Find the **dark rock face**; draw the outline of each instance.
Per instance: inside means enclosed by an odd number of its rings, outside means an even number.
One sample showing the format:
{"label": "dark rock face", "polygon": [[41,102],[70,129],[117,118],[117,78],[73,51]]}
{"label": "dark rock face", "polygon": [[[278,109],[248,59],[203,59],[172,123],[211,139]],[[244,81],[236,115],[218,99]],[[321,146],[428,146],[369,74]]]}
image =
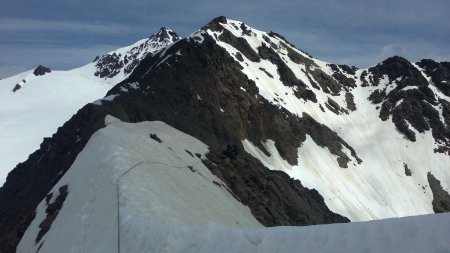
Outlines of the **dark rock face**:
{"label": "dark rock face", "polygon": [[449,212],[450,210],[450,197],[449,193],[444,190],[441,185],[439,180],[436,178],[429,172],[427,176],[428,181],[433,194],[433,199],[432,203],[434,212],[437,213]]}
{"label": "dark rock face", "polygon": [[[40,230],[35,241],[36,241],[37,244],[46,233],[47,233],[62,207],[65,200],[68,194],[68,187],[69,186],[65,185],[59,188],[59,194],[53,203],[48,203],[50,201],[47,201],[47,207],[46,209],[47,217],[41,222],[39,226]],[[47,200],[49,195],[47,195],[46,200]]]}
{"label": "dark rock face", "polygon": [[265,69],[261,67],[259,69],[262,71],[271,78],[274,78],[273,75],[272,75]]}
{"label": "dark rock face", "polygon": [[356,105],[354,102],[354,97],[352,93],[348,92],[345,95],[346,105],[347,103],[347,109],[351,111],[353,111],[357,110]]}
{"label": "dark rock face", "polygon": [[250,36],[254,33],[252,32],[251,31],[251,30],[247,28],[247,27],[243,22],[240,26],[240,27],[245,35]]}
{"label": "dark rock face", "polygon": [[326,104],[325,104],[328,109],[334,113],[338,115],[339,115],[339,111],[341,110],[340,106],[333,100],[330,98],[328,98],[328,100]]}
{"label": "dark rock face", "polygon": [[250,207],[253,216],[265,226],[293,225],[304,226],[302,225],[324,224],[340,222],[340,223],[349,222],[347,218],[332,212],[327,208],[322,197],[315,189],[311,190],[302,186],[299,180],[292,180],[289,176],[282,172],[276,171],[271,171],[261,165],[260,162],[246,153],[242,152],[233,160],[224,155],[222,155],[212,152],[207,155],[208,160],[204,160],[204,164],[229,187],[238,199],[244,204]]}
{"label": "dark rock face", "polygon": [[96,64],[97,70],[95,73],[95,75],[101,78],[108,77],[113,77],[119,73],[124,64],[121,60],[121,54],[118,55],[115,53],[111,54],[108,54],[103,56],[98,60]]}
{"label": "dark rock face", "polygon": [[137,59],[133,59],[131,63],[124,68],[124,73],[126,74],[130,74],[135,67],[139,64],[139,60]]}
{"label": "dark rock face", "polygon": [[419,66],[424,69],[425,73],[429,76],[433,75],[432,74],[440,65],[439,63],[434,61],[435,60],[427,59],[423,59],[415,64],[417,64]]}
{"label": "dark rock face", "polygon": [[356,86],[356,82],[354,78],[355,77],[351,78],[347,77],[344,73],[354,76],[356,72],[355,73],[356,68],[355,67],[351,68],[345,65],[341,65],[329,64],[330,67],[333,71],[333,75],[332,75],[339,83],[343,85],[343,88],[347,91],[349,91],[349,88],[355,88]]}
{"label": "dark rock face", "polygon": [[244,38],[235,36],[229,31],[225,29],[221,29],[222,33],[218,38],[220,40],[226,43],[231,45],[237,49],[248,59],[254,62],[258,62],[261,60],[260,59],[257,53],[255,52]]}
{"label": "dark rock face", "polygon": [[332,76],[340,83],[344,85],[343,86],[348,92],[348,88],[354,88],[356,87],[356,83],[354,79],[346,77],[346,76],[338,72],[334,72]]}
{"label": "dark rock face", "polygon": [[[281,43],[283,46],[288,52],[288,57],[294,62],[298,64],[305,64],[308,69],[313,66],[313,67],[317,67],[313,60],[310,59],[301,55],[291,48],[292,46],[292,44],[282,37],[276,36],[284,40],[286,44],[285,44],[282,41]],[[285,45],[288,44],[289,45],[291,46],[289,46]]]}
{"label": "dark rock face", "polygon": [[220,16],[215,18],[214,17],[213,22],[219,22],[224,24],[228,24],[226,23],[228,22],[225,16]]}
{"label": "dark rock face", "polygon": [[236,55],[235,55],[238,61],[243,62],[244,61],[243,57],[241,53],[237,52]]}
{"label": "dark rock face", "polygon": [[369,68],[369,72],[373,74],[373,81],[374,85],[379,85],[379,82],[383,75],[387,75],[390,82],[400,77],[408,77],[409,80],[398,84],[400,87],[411,86],[426,86],[428,83],[418,70],[407,60],[403,58],[398,56],[394,56],[371,68]]}
{"label": "dark rock face", "polygon": [[372,93],[371,94],[368,99],[374,103],[376,104],[381,103],[386,96],[386,90],[384,89],[382,90],[376,90]]}
{"label": "dark rock face", "polygon": [[340,65],[336,65],[345,72],[350,75],[354,75],[356,74],[356,70],[357,70],[359,69],[354,66],[349,67],[349,66],[342,64]]}
{"label": "dark rock face", "polygon": [[407,164],[404,163],[404,168],[406,177],[407,176],[412,176],[412,173]]}
{"label": "dark rock face", "polygon": [[361,86],[364,87],[365,87],[369,86],[369,84],[367,80],[366,79],[366,78],[368,74],[366,70],[365,70],[363,71],[362,72],[360,78],[361,82],[362,82]]}
{"label": "dark rock face", "polygon": [[302,81],[298,79],[292,71],[284,62],[280,57],[274,50],[273,48],[266,46],[263,42],[263,45],[258,48],[258,52],[259,56],[263,59],[268,60],[277,66],[277,71],[280,77],[280,81],[286,86],[295,87],[295,95],[299,98],[306,100],[310,100],[317,103],[317,98],[313,91],[310,90]]}
{"label": "dark rock face", "polygon": [[34,68],[33,74],[36,76],[41,76],[51,72],[50,68],[46,67],[42,65],[39,65],[35,70]]}
{"label": "dark rock face", "polygon": [[19,90],[19,88],[20,90],[22,86],[18,84],[16,84],[12,91],[15,92]]}
{"label": "dark rock face", "polygon": [[340,95],[339,94],[339,93],[343,88],[341,84],[339,83],[334,79],[319,69],[316,69],[311,72],[312,76],[317,82],[323,91],[334,96]]}
{"label": "dark rock face", "polygon": [[431,76],[433,82],[446,96],[450,96],[450,62],[444,62],[438,63],[432,60],[426,59],[424,59],[417,63],[421,68],[424,68],[425,72],[428,76]]}
{"label": "dark rock face", "polygon": [[[436,96],[430,88],[428,82],[422,75],[419,70],[412,65],[409,61],[397,56],[388,59],[381,63],[369,69],[373,79],[374,84],[379,87],[370,95],[369,100],[376,104],[381,104],[380,117],[385,122],[392,114],[392,119],[398,130],[406,136],[410,140],[414,142],[416,139],[416,135],[410,126],[420,133],[431,130],[433,135],[437,142],[441,143],[443,147],[437,151],[442,152],[447,152],[450,138],[450,129],[441,120],[438,112],[434,106],[446,107],[447,102],[445,100],[437,101]],[[430,60],[423,60],[420,63],[426,71],[432,71],[429,69],[440,65]],[[388,76],[389,82],[385,87],[380,87],[380,81],[384,76]],[[391,90],[387,92],[389,86],[391,86]]]}

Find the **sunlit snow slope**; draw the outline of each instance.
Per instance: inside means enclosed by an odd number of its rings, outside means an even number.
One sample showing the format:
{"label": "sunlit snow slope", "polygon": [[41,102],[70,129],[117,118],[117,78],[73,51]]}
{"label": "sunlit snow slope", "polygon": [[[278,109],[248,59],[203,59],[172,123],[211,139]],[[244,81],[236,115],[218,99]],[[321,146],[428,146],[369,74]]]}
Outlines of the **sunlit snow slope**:
{"label": "sunlit snow slope", "polygon": [[[278,153],[273,140],[260,140],[270,154],[269,156],[248,140],[242,140],[245,150],[260,160],[270,169],[284,171],[292,177],[300,180],[304,186],[317,189],[330,209],[355,221],[367,220],[433,213],[433,196],[428,177],[428,172],[439,180],[443,189],[449,193],[450,187],[450,154],[435,151],[442,145],[448,145],[448,138],[436,139],[430,129],[416,130],[407,119],[401,122],[415,137],[414,143],[404,136],[397,128],[389,114],[385,120],[380,119],[380,110],[385,110],[385,104],[375,104],[374,95],[381,94],[384,103],[393,96],[417,99],[423,99],[423,91],[431,97],[426,101],[413,101],[405,104],[403,99],[398,99],[393,103],[386,103],[386,111],[391,113],[395,110],[400,114],[414,104],[420,103],[435,111],[439,122],[444,128],[447,124],[443,117],[443,106],[448,106],[449,97],[442,93],[420,67],[408,62],[404,64],[410,67],[405,74],[418,73],[417,78],[422,78],[426,85],[415,86],[418,81],[409,79],[400,72],[399,77],[383,76],[378,81],[376,76],[383,68],[382,63],[373,68],[359,70],[353,69],[345,70],[340,66],[329,64],[316,59],[292,46],[278,34],[262,32],[248,26],[241,22],[227,19],[210,26],[191,35],[201,44],[205,36],[210,36],[234,58],[242,67],[242,71],[255,82],[261,96],[276,105],[300,117],[305,113],[334,131],[355,150],[356,156],[346,147],[342,147],[343,155],[350,158],[345,166],[340,165],[338,157],[321,144],[314,142],[308,135],[306,140],[298,149],[298,164],[290,164]],[[425,117],[425,125],[433,121]],[[233,36],[240,39],[228,39]],[[292,76],[286,69],[292,70]],[[399,64],[394,62],[393,68]],[[416,113],[423,113],[417,109]]]}
{"label": "sunlit snow slope", "polygon": [[[251,214],[249,209],[236,200],[222,181],[212,174],[201,162],[208,150],[207,146],[198,140],[175,129],[162,122],[125,123],[107,115],[105,122],[107,126],[93,135],[70,169],[55,186],[51,192],[53,195],[40,203],[36,211],[36,216],[24,235],[16,252],[35,252],[39,247],[41,252],[116,252],[120,239],[121,252],[160,252],[165,248],[164,244],[152,244],[161,239],[170,240],[172,232],[164,230],[165,226],[186,227],[193,232],[218,226],[223,227],[257,227],[261,226]],[[37,241],[40,227],[47,216],[46,209],[59,197],[58,188],[67,185],[68,194],[49,231]]]}
{"label": "sunlit snow slope", "polygon": [[126,252],[164,252],[201,253],[220,252],[273,253],[277,252],[334,253],[362,252],[375,253],[397,253],[401,252],[416,253],[428,252],[433,253],[439,253],[450,252],[450,243],[448,239],[450,218],[450,214],[438,214],[412,217],[397,218],[375,221],[340,224],[320,225],[300,227],[244,228],[231,228],[210,224],[206,226],[194,226],[165,224],[140,220],[135,223],[137,234],[131,232],[123,241],[127,240]]}
{"label": "sunlit snow slope", "polygon": [[[36,217],[24,235],[16,252],[81,252],[295,252],[299,250],[306,252],[443,252],[450,249],[448,238],[450,214],[435,215],[346,224],[298,227],[257,228],[261,225],[252,217],[250,210],[234,198],[223,183],[206,168],[201,161],[208,151],[208,147],[196,139],[160,122],[124,123],[108,115],[106,119],[106,127],[95,133],[69,170],[53,189],[50,196],[38,205]],[[40,227],[47,216],[45,209],[59,197],[58,189],[67,185],[68,193],[48,232],[36,242]]]}
{"label": "sunlit snow slope", "polygon": [[[0,80],[0,100],[2,104],[0,108],[0,187],[5,182],[7,174],[20,162],[25,161],[30,153],[38,149],[44,137],[49,137],[85,104],[103,97],[114,85],[128,77],[140,61],[148,54],[154,52],[179,39],[178,35],[164,26],[159,32],[149,38],[141,40],[127,47],[121,48],[99,57],[93,62],[79,68],[67,71],[53,71],[41,76],[35,76],[31,70],[6,79]],[[16,86],[21,88],[14,91]]]}
{"label": "sunlit snow slope", "polygon": [[[95,78],[90,78],[84,77],[75,71],[54,71],[42,76],[36,76],[30,71],[0,81],[0,100],[3,104],[0,108],[0,184],[3,184],[9,171],[13,169],[18,163],[26,160],[29,154],[38,149],[44,137],[49,137],[86,103],[93,101],[105,95],[112,85],[100,81]],[[21,88],[14,93],[12,90],[15,84],[20,82],[24,83]]]}

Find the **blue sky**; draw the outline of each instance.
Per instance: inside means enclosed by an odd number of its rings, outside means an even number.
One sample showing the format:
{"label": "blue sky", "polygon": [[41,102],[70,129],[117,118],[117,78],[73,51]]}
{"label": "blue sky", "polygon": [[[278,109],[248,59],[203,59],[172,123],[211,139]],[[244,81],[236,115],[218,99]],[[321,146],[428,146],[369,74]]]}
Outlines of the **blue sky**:
{"label": "blue sky", "polygon": [[440,61],[450,61],[450,0],[340,0],[294,1],[290,0],[270,1],[265,0],[253,1],[240,1],[234,0],[212,1],[196,0],[188,1],[102,0],[59,0],[0,1],[0,78],[42,64],[54,69],[68,69],[84,65],[98,55],[119,47],[128,45],[140,39],[150,36],[162,26],[168,26],[182,36],[188,35],[202,26],[216,16],[223,15],[229,18],[243,21],[247,24],[260,30],[278,32],[298,47],[323,60],[362,67],[367,67],[375,64],[392,55],[400,55],[414,61],[424,58],[430,58]]}

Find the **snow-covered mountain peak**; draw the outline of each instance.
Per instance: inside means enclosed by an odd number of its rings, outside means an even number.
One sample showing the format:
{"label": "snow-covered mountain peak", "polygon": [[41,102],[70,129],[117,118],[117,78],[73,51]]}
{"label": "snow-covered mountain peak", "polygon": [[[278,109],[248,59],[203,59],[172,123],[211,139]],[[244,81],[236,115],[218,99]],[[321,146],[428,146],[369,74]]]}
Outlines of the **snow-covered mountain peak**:
{"label": "snow-covered mountain peak", "polygon": [[165,41],[174,42],[181,39],[182,38],[171,29],[167,27],[163,26],[164,27],[161,27],[159,31],[150,37],[150,39],[155,40],[159,40],[157,41],[161,42]]}
{"label": "snow-covered mountain peak", "polygon": [[[202,43],[205,37],[211,38],[231,56],[241,67],[244,74],[255,83],[259,90],[260,95],[272,103],[282,107],[300,116],[305,112],[311,115],[333,114],[344,115],[356,110],[352,103],[352,91],[356,86],[356,68],[343,65],[336,65],[321,61],[298,49],[286,40],[283,36],[273,32],[264,32],[253,28],[240,21],[217,17],[191,36],[195,42]],[[300,102],[306,105],[302,107],[293,105]]]}
{"label": "snow-covered mountain peak", "polygon": [[[238,38],[239,42],[244,43],[244,39],[257,54],[259,46],[265,46],[273,49],[278,52],[282,53],[284,50],[288,51],[292,50],[297,51],[300,55],[307,59],[296,59],[305,61],[312,60],[318,61],[316,64],[324,65],[324,62],[318,60],[309,54],[296,48],[293,44],[286,40],[284,36],[272,31],[268,32],[261,31],[250,26],[241,21],[229,19],[225,17],[221,16],[214,19],[202,28],[201,30],[211,34],[211,32],[216,32],[214,38],[218,40],[226,42],[232,46],[236,46],[236,43],[232,41],[225,41],[225,37],[230,36],[225,34],[229,32],[234,36]],[[225,32],[222,38],[217,37],[224,33]],[[254,57],[250,57],[250,59],[254,59]]]}
{"label": "snow-covered mountain peak", "polygon": [[121,81],[131,74],[134,69],[139,63],[143,59],[149,54],[157,51],[181,39],[174,31],[167,27],[162,27],[158,32],[146,39],[140,40],[129,46],[117,49],[101,56],[96,57],[93,63],[95,67],[95,71],[94,75],[100,78],[107,79],[112,79],[117,81]]}

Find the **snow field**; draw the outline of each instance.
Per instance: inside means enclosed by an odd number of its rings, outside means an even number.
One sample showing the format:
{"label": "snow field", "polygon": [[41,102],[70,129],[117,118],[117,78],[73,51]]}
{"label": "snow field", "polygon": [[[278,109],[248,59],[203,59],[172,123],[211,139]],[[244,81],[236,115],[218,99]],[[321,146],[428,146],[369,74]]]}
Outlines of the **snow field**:
{"label": "snow field", "polygon": [[298,252],[311,253],[315,252],[326,253],[341,253],[356,252],[379,253],[396,253],[400,252],[417,253],[427,252],[432,253],[442,253],[450,251],[450,242],[447,237],[450,232],[450,214],[438,214],[381,220],[376,221],[341,224],[319,225],[303,227],[242,228],[228,228],[217,226],[213,224],[199,227],[154,223],[143,220],[136,220],[135,226],[141,228],[142,233],[137,234],[135,238],[130,238],[131,242],[127,252],[190,252],[202,253],[217,252],[232,253],[236,252],[255,253]]}
{"label": "snow field", "polygon": [[[0,81],[0,100],[2,103],[0,110],[0,186],[4,183],[7,175],[18,163],[26,160],[31,153],[38,149],[44,137],[49,137],[56,132],[58,127],[63,125],[74,114],[82,107],[86,104],[104,96],[112,86],[92,78],[86,78],[73,71],[53,71],[42,76],[34,76],[31,70],[22,74],[9,78]],[[20,90],[14,93],[12,90],[17,82],[23,79],[27,80]]]}
{"label": "snow field", "polygon": [[[36,245],[35,240],[39,230],[39,225],[45,217],[46,201],[42,200],[36,211],[36,217],[27,230],[17,248],[17,252],[35,252],[41,246],[40,252],[117,252],[119,245],[122,252],[127,252],[135,246],[135,239],[148,234],[142,232],[142,226],[154,223],[162,224],[202,226],[212,225],[232,227],[261,227],[260,223],[252,216],[249,209],[234,198],[223,183],[208,170],[201,162],[209,148],[199,141],[161,122],[146,122],[131,124],[122,122],[107,115],[106,127],[94,133],[85,148],[79,155],[70,169],[54,187],[52,191],[57,195],[57,190],[64,185],[68,185],[69,192],[61,210],[46,235]],[[150,138],[149,133],[155,133],[162,140],[162,144]],[[146,244],[145,240],[137,244]]]}

